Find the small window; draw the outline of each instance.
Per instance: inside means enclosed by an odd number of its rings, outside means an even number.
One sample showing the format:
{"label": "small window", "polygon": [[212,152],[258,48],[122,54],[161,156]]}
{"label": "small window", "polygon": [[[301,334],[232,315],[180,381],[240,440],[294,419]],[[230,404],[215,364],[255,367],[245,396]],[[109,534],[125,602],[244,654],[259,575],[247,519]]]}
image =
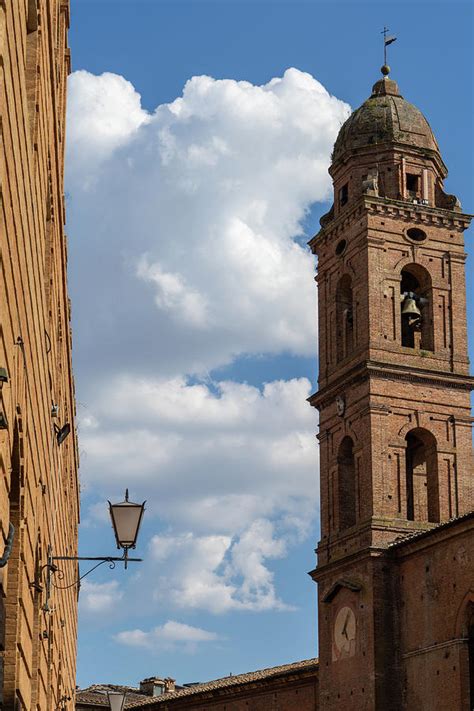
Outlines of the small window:
{"label": "small window", "polygon": [[419,185],[420,179],[418,175],[407,173],[406,176],[406,187],[408,194],[414,196],[418,195],[419,191]]}
{"label": "small window", "polygon": [[348,183],[346,183],[340,188],[339,195],[339,199],[340,205],[341,207],[347,204],[349,196],[348,187]]}
{"label": "small window", "polygon": [[408,237],[412,240],[417,242],[421,242],[425,240],[427,236],[425,232],[422,230],[418,228],[409,228],[406,233]]}
{"label": "small window", "polygon": [[342,255],[346,248],[347,244],[346,239],[341,239],[336,246],[335,251],[336,255],[338,256]]}

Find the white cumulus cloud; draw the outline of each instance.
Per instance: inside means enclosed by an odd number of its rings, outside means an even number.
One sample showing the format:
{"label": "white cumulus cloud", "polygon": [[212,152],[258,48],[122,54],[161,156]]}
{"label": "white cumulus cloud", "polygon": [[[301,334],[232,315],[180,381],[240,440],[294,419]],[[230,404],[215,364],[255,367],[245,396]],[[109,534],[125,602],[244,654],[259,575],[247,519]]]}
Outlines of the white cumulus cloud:
{"label": "white cumulus cloud", "polygon": [[[150,550],[155,566],[149,569],[149,586],[157,603],[167,602],[175,607],[210,611],[288,609],[288,605],[278,597],[268,561],[285,556],[288,543],[302,539],[308,532],[315,513],[317,493],[315,423],[314,414],[305,401],[311,386],[306,379],[270,382],[261,388],[232,382],[207,384],[202,382],[192,383],[183,378],[164,380],[120,376],[101,386],[81,429],[84,489],[104,498],[120,497],[125,487],[129,486],[135,500],[148,499],[146,516],[167,525],[170,531],[153,537]],[[94,505],[88,515],[94,518],[104,507]]]}
{"label": "white cumulus cloud", "polygon": [[98,77],[83,71],[72,74],[69,87],[69,133],[67,171],[69,229],[75,273],[87,274],[87,292],[72,274],[72,291],[82,289],[74,302],[76,318],[75,335],[81,345],[75,362],[84,369],[92,359],[97,369],[109,367],[119,356],[145,367],[152,362],[170,374],[202,372],[225,363],[242,354],[287,352],[306,355],[314,353],[316,308],[312,258],[298,240],[302,235],[301,223],[312,203],[329,198],[330,186],[327,168],[334,137],[350,109],[308,74],[289,68],[283,76],[258,87],[246,81],[218,80],[206,76],[194,77],[185,85],[182,96],[150,113],[141,108],[139,95],[125,78],[108,73]]}
{"label": "white cumulus cloud", "polygon": [[123,597],[123,592],[120,588],[118,581],[114,580],[106,583],[94,583],[87,580],[81,581],[81,595],[80,599],[82,611],[90,613],[102,613],[114,610]]}
{"label": "white cumulus cloud", "polygon": [[191,652],[196,650],[197,644],[213,642],[218,640],[219,636],[215,633],[207,631],[201,628],[192,626],[171,620],[160,626],[157,626],[148,631],[144,631],[140,629],[122,631],[114,636],[117,641],[122,644],[134,647],[142,647],[153,651],[160,649],[170,649],[180,646],[186,651]]}
{"label": "white cumulus cloud", "polygon": [[164,380],[118,376],[98,387],[85,422],[80,424],[80,439],[83,456],[83,488],[108,497],[121,494],[125,486],[133,487],[134,495],[148,499],[150,509],[163,520],[175,525],[190,526],[197,532],[217,532],[231,535],[242,530],[257,518],[298,513],[300,524],[307,523],[313,515],[316,495],[316,419],[306,400],[312,389],[308,380],[300,379],[268,383],[261,388],[229,381],[211,384],[191,383],[183,378]]}
{"label": "white cumulus cloud", "polygon": [[120,76],[109,72],[96,76],[84,70],[74,72],[73,79],[74,90],[69,91],[68,104],[69,119],[68,126],[68,149],[74,156],[74,160],[67,162],[72,178],[77,172],[81,177],[83,187],[90,188],[91,184],[87,176],[93,177],[90,166],[96,167],[109,157],[115,150],[128,141],[139,126],[149,120],[149,115],[141,107],[140,95],[136,92],[132,84]]}
{"label": "white cumulus cloud", "polygon": [[268,561],[285,556],[286,548],[283,539],[275,537],[274,525],[269,521],[261,519],[252,522],[241,535],[233,538],[224,536],[197,536],[193,534],[154,536],[150,545],[150,552],[156,567],[154,597],[157,602],[169,601],[179,608],[204,610],[217,614],[235,610],[261,611],[270,610],[290,610],[290,606],[281,601],[276,594],[273,575],[267,566]]}
{"label": "white cumulus cloud", "polygon": [[[330,182],[327,172],[333,141],[350,108],[308,74],[292,68],[260,87],[247,82],[201,76],[188,80],[180,97],[148,112],[134,86],[123,77],[109,73],[97,77],[85,71],[73,73],[69,82],[67,171],[69,256],[80,422],[81,477],[89,508],[82,516],[89,530],[103,525],[101,500],[121,497],[127,485],[134,500],[148,499],[146,518],[153,532],[149,552],[153,564],[129,579],[124,597],[139,585],[155,605],[220,613],[236,610],[287,610],[290,605],[278,595],[271,562],[286,555],[292,544],[307,536],[316,510],[317,464],[314,414],[305,401],[312,387],[306,378],[278,380],[257,387],[228,379],[215,382],[212,370],[233,363],[235,359],[277,355],[312,356],[316,342],[316,298],[313,260],[304,244],[303,222],[313,204],[330,198]],[[100,613],[118,592],[108,584],[83,588],[83,609]],[[137,638],[163,638],[164,630],[147,632],[131,631]]]}

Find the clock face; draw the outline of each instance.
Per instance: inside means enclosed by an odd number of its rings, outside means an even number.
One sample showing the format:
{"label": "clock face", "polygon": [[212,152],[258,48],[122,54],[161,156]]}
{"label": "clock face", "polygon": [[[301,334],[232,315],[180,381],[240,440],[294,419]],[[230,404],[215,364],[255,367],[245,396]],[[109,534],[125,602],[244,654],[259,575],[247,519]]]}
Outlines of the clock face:
{"label": "clock face", "polygon": [[353,656],[355,654],[356,632],[356,618],[353,609],[347,606],[343,606],[339,610],[336,616],[334,627],[334,647],[335,655],[337,659]]}

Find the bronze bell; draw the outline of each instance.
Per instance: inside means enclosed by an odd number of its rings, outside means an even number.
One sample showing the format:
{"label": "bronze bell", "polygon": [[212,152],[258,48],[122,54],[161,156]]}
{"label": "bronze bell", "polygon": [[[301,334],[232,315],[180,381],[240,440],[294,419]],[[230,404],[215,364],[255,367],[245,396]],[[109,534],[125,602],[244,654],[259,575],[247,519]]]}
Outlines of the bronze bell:
{"label": "bronze bell", "polygon": [[406,319],[409,326],[415,329],[421,325],[421,312],[417,304],[417,298],[415,294],[411,292],[404,293],[404,298],[402,306],[402,317]]}

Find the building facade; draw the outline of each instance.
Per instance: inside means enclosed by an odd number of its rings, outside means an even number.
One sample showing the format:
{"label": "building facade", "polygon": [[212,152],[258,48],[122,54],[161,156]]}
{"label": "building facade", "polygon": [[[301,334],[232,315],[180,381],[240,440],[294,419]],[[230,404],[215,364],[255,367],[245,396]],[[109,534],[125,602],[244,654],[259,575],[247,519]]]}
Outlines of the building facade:
{"label": "building facade", "polygon": [[[7,711],[69,709],[74,707],[77,618],[77,588],[46,590],[48,550],[54,555],[76,555],[79,513],[74,394],[71,360],[70,310],[66,278],[67,252],[63,178],[65,135],[66,78],[69,72],[69,52],[67,42],[69,11],[68,0],[1,0],[0,7],[1,166],[0,171],[0,551],[0,707]],[[65,562],[63,586],[74,582],[78,573],[74,562]]]}
{"label": "building facade", "polygon": [[419,110],[405,100],[383,66],[383,78],[374,85],[371,96],[344,124],[335,143],[330,171],[334,185],[334,206],[321,220],[321,230],[309,243],[318,260],[319,338],[319,391],[309,400],[320,412],[321,539],[317,550],[318,565],[312,576],[318,583],[319,623],[319,705],[321,709],[434,711],[444,709],[472,710],[474,702],[474,501],[470,393],[474,383],[469,374],[465,296],[465,258],[463,234],[470,221],[455,197],[445,194],[443,184],[447,171],[429,124]]}

